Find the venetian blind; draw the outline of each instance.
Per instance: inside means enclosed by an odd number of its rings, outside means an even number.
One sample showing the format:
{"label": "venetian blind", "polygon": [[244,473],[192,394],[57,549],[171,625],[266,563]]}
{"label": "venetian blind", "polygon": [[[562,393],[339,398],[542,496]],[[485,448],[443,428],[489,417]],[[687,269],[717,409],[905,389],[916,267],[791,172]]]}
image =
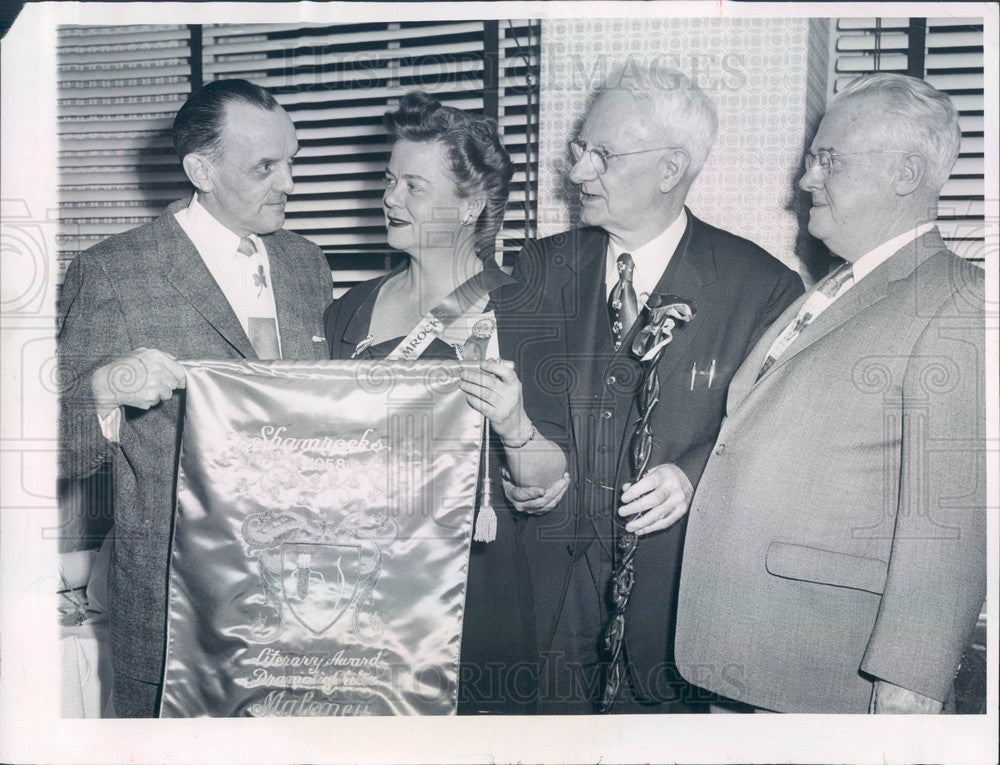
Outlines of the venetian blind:
{"label": "venetian blind", "polygon": [[60,178],[58,250],[60,277],[75,254],[110,236],[155,219],[169,202],[181,197],[188,186],[172,148],[169,133],[174,115],[191,91],[190,32],[189,26],[60,27],[58,37],[58,117]]}
{"label": "venetian blind", "polygon": [[489,113],[499,119],[508,149],[517,167],[506,221],[498,242],[500,252],[515,252],[526,232],[533,233],[537,137],[533,123],[537,110],[537,23],[463,20],[319,26],[221,25],[203,27],[204,81],[233,77],[246,78],[270,90],[295,122],[300,148],[295,171],[296,188],[288,203],[286,226],[322,246],[334,270],[338,293],[358,281],[386,272],[395,257],[387,246],[381,202],[390,143],[381,118],[408,90],[423,89],[448,106]]}
{"label": "venetian blind", "polygon": [[959,158],[942,192],[937,223],[948,246],[966,259],[982,264],[985,250],[984,204],[984,79],[983,26],[980,19],[944,18],[904,18],[858,19],[840,19],[833,31],[830,86],[831,98],[855,77],[876,71],[892,71],[919,77],[948,94],[959,111],[962,139]]}
{"label": "venetian blind", "polygon": [[449,106],[485,112],[497,118],[516,168],[505,225],[498,239],[498,250],[508,263],[526,235],[534,235],[536,215],[539,22],[470,20],[313,26],[265,25],[63,27],[59,31],[60,257],[62,268],[78,252],[110,236],[154,219],[170,201],[180,198],[190,189],[170,145],[169,130],[176,111],[198,82],[240,76],[270,89],[295,121],[301,148],[296,168],[296,190],[289,202],[287,226],[322,246],[336,274],[339,289],[387,270],[395,257],[386,244],[381,209],[383,174],[390,147],[380,119],[409,89],[424,89]]}

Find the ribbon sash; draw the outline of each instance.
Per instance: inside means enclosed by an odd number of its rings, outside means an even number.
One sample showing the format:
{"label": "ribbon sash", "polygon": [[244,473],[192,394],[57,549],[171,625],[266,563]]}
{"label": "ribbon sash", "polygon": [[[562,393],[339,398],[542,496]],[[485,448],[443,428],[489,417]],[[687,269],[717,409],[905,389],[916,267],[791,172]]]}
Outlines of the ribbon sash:
{"label": "ribbon sash", "polygon": [[170,564],[167,650],[161,716],[333,716],[455,713],[466,576],[483,418],[469,407],[458,385],[461,362],[217,362],[188,362],[185,413]]}
{"label": "ribbon sash", "polygon": [[411,360],[419,358],[425,349],[451,325],[494,289],[505,284],[513,283],[513,279],[498,268],[486,268],[460,285],[442,300],[438,305],[431,309],[388,356],[386,360]]}

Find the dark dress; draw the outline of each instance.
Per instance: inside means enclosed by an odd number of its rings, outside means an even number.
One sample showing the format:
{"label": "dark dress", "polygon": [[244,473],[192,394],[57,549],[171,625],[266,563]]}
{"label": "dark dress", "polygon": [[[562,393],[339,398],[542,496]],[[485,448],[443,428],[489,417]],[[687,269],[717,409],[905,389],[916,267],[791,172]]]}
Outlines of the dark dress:
{"label": "dark dress", "polygon": [[[531,532],[536,520],[513,510],[503,495],[500,477],[503,448],[491,429],[489,464],[492,485],[491,502],[497,516],[497,535],[491,543],[472,542],[469,563],[459,677],[458,714],[528,714],[534,712],[537,696],[537,652],[532,588],[522,536]],[[523,369],[535,369],[546,351],[544,343],[535,342],[537,322],[517,319],[516,311],[504,310],[503,305],[517,305],[517,284],[494,289],[488,309],[494,310],[501,357],[515,361],[521,377],[525,408],[541,434],[564,447],[566,427],[564,397],[541,392],[531,381],[537,376],[523,374]],[[325,332],[332,359],[378,359],[386,357],[399,343],[402,337],[365,347],[355,355],[356,348],[368,335],[374,302],[387,276],[358,284],[329,306],[325,314]],[[455,347],[436,338],[421,355],[421,359],[456,359]]]}

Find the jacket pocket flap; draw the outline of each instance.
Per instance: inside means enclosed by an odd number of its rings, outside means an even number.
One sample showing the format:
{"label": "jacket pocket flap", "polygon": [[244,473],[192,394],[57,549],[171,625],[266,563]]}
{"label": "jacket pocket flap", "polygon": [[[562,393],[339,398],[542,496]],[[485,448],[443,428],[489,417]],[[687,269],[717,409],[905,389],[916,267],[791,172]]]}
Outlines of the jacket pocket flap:
{"label": "jacket pocket flap", "polygon": [[878,594],[883,593],[888,564],[882,560],[858,556],[802,545],[775,541],[769,545],[766,556],[766,569],[771,574],[780,577],[860,590]]}

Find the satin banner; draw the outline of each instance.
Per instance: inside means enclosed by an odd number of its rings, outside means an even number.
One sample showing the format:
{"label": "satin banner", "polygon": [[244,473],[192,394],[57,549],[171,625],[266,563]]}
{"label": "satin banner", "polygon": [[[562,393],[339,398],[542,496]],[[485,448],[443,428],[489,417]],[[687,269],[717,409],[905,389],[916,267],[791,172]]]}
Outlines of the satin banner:
{"label": "satin banner", "polygon": [[325,716],[447,714],[455,713],[463,610],[483,422],[458,387],[460,361],[231,362],[188,362],[184,421],[169,580],[168,638],[161,716]]}

